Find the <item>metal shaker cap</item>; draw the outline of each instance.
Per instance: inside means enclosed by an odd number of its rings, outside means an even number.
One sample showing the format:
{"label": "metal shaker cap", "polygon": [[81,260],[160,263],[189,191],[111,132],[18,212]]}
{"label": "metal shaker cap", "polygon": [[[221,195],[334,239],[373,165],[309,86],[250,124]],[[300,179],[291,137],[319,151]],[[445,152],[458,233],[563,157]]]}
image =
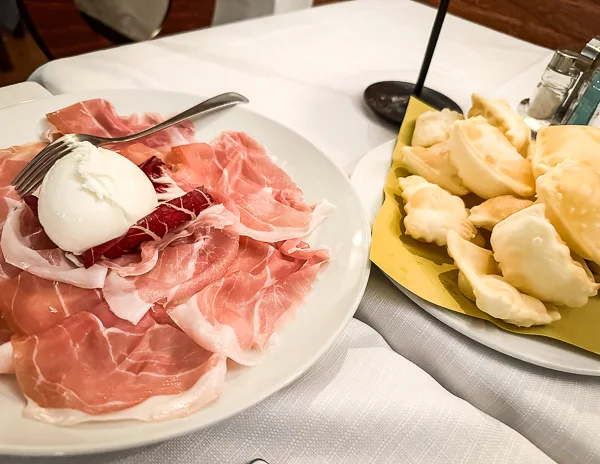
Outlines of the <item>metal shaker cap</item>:
{"label": "metal shaker cap", "polygon": [[583,58],[584,58],[581,54],[566,50],[559,50],[554,53],[547,67],[554,71],[564,75],[574,76],[578,75],[580,71],[576,67],[577,62]]}
{"label": "metal shaker cap", "polygon": [[600,54],[600,36],[596,36],[589,41],[584,48],[581,53],[585,56],[591,58],[589,59],[595,60]]}

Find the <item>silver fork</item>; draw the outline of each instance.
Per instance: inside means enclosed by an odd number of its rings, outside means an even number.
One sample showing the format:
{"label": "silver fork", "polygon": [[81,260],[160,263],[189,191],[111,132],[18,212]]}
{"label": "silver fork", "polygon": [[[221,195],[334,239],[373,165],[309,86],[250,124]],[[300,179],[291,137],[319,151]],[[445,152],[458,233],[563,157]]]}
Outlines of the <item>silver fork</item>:
{"label": "silver fork", "polygon": [[239,104],[250,102],[247,98],[235,92],[228,92],[209,99],[163,122],[138,133],[122,137],[110,138],[95,136],[87,134],[66,134],[48,145],[34,157],[16,177],[13,182],[13,186],[21,196],[25,196],[37,188],[42,181],[45,175],[55,162],[69,153],[80,143],[86,141],[96,146],[112,143],[128,142],[154,133],[167,128],[187,119]]}

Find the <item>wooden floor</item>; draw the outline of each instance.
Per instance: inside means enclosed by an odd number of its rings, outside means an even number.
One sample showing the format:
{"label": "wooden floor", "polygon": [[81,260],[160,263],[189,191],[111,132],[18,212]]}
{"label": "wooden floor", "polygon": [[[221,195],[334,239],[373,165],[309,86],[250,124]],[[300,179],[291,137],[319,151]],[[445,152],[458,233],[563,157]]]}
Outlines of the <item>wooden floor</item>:
{"label": "wooden floor", "polygon": [[0,87],[13,84],[27,80],[27,79],[32,72],[44,63],[48,61],[45,55],[39,48],[29,33],[25,33],[24,38],[16,38],[9,34],[3,31],[0,38],[3,40],[13,66],[13,70],[5,72],[0,70]]}

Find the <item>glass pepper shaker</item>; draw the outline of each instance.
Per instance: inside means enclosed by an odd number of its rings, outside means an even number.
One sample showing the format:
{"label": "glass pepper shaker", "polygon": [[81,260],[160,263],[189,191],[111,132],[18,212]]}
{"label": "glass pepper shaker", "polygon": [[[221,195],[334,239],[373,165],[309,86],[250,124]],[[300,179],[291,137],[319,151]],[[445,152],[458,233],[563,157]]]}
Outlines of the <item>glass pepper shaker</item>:
{"label": "glass pepper shaker", "polygon": [[577,63],[583,58],[581,54],[566,50],[558,50],[554,54],[542,76],[540,81],[529,101],[527,112],[528,117],[536,120],[538,127],[533,130],[549,125],[556,112],[567,96],[567,95],[580,71],[577,67]]}

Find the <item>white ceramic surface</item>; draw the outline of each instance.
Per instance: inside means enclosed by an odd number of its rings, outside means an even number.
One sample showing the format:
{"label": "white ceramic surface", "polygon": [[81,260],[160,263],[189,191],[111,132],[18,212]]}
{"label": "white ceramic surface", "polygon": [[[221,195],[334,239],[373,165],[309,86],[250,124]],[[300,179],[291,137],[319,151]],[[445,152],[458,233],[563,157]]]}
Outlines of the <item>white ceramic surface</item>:
{"label": "white ceramic surface", "polygon": [[[393,283],[414,302],[437,319],[468,337],[502,353],[532,364],[564,372],[593,376],[600,376],[600,356],[548,338],[514,334],[500,329],[492,323],[454,312],[433,304],[412,293],[390,278]],[[392,153],[395,144],[395,140],[384,143],[368,153],[358,164],[351,177],[351,182],[359,195],[366,210],[367,216],[372,224],[382,203],[384,181],[390,166]]]}
{"label": "white ceramic surface", "polygon": [[0,88],[0,108],[2,108],[25,103],[53,96],[50,92],[37,83],[33,82],[22,82]]}
{"label": "white ceramic surface", "polygon": [[[196,121],[197,140],[209,140],[224,130],[243,130],[262,143],[305,192],[308,202],[326,198],[337,206],[337,210],[310,237],[310,242],[328,246],[332,251],[332,261],[322,274],[296,318],[280,335],[280,347],[261,364],[251,368],[240,368],[227,374],[225,388],[220,399],[205,409],[187,418],[168,422],[146,423],[131,421],[107,423],[93,423],[70,427],[56,427],[22,418],[21,411],[24,401],[13,378],[0,377],[0,454],[41,455],[57,455],[100,452],[149,444],[209,426],[251,406],[290,383],[317,360],[351,319],[363,294],[368,279],[370,231],[358,198],[345,175],[320,151],[298,134],[269,119],[238,106]],[[43,117],[46,113],[85,99],[100,97],[110,100],[121,114],[144,111],[153,111],[168,115],[190,107],[198,102],[198,96],[148,90],[117,91],[111,90],[58,96],[0,110],[0,147],[36,140],[45,126]]]}

